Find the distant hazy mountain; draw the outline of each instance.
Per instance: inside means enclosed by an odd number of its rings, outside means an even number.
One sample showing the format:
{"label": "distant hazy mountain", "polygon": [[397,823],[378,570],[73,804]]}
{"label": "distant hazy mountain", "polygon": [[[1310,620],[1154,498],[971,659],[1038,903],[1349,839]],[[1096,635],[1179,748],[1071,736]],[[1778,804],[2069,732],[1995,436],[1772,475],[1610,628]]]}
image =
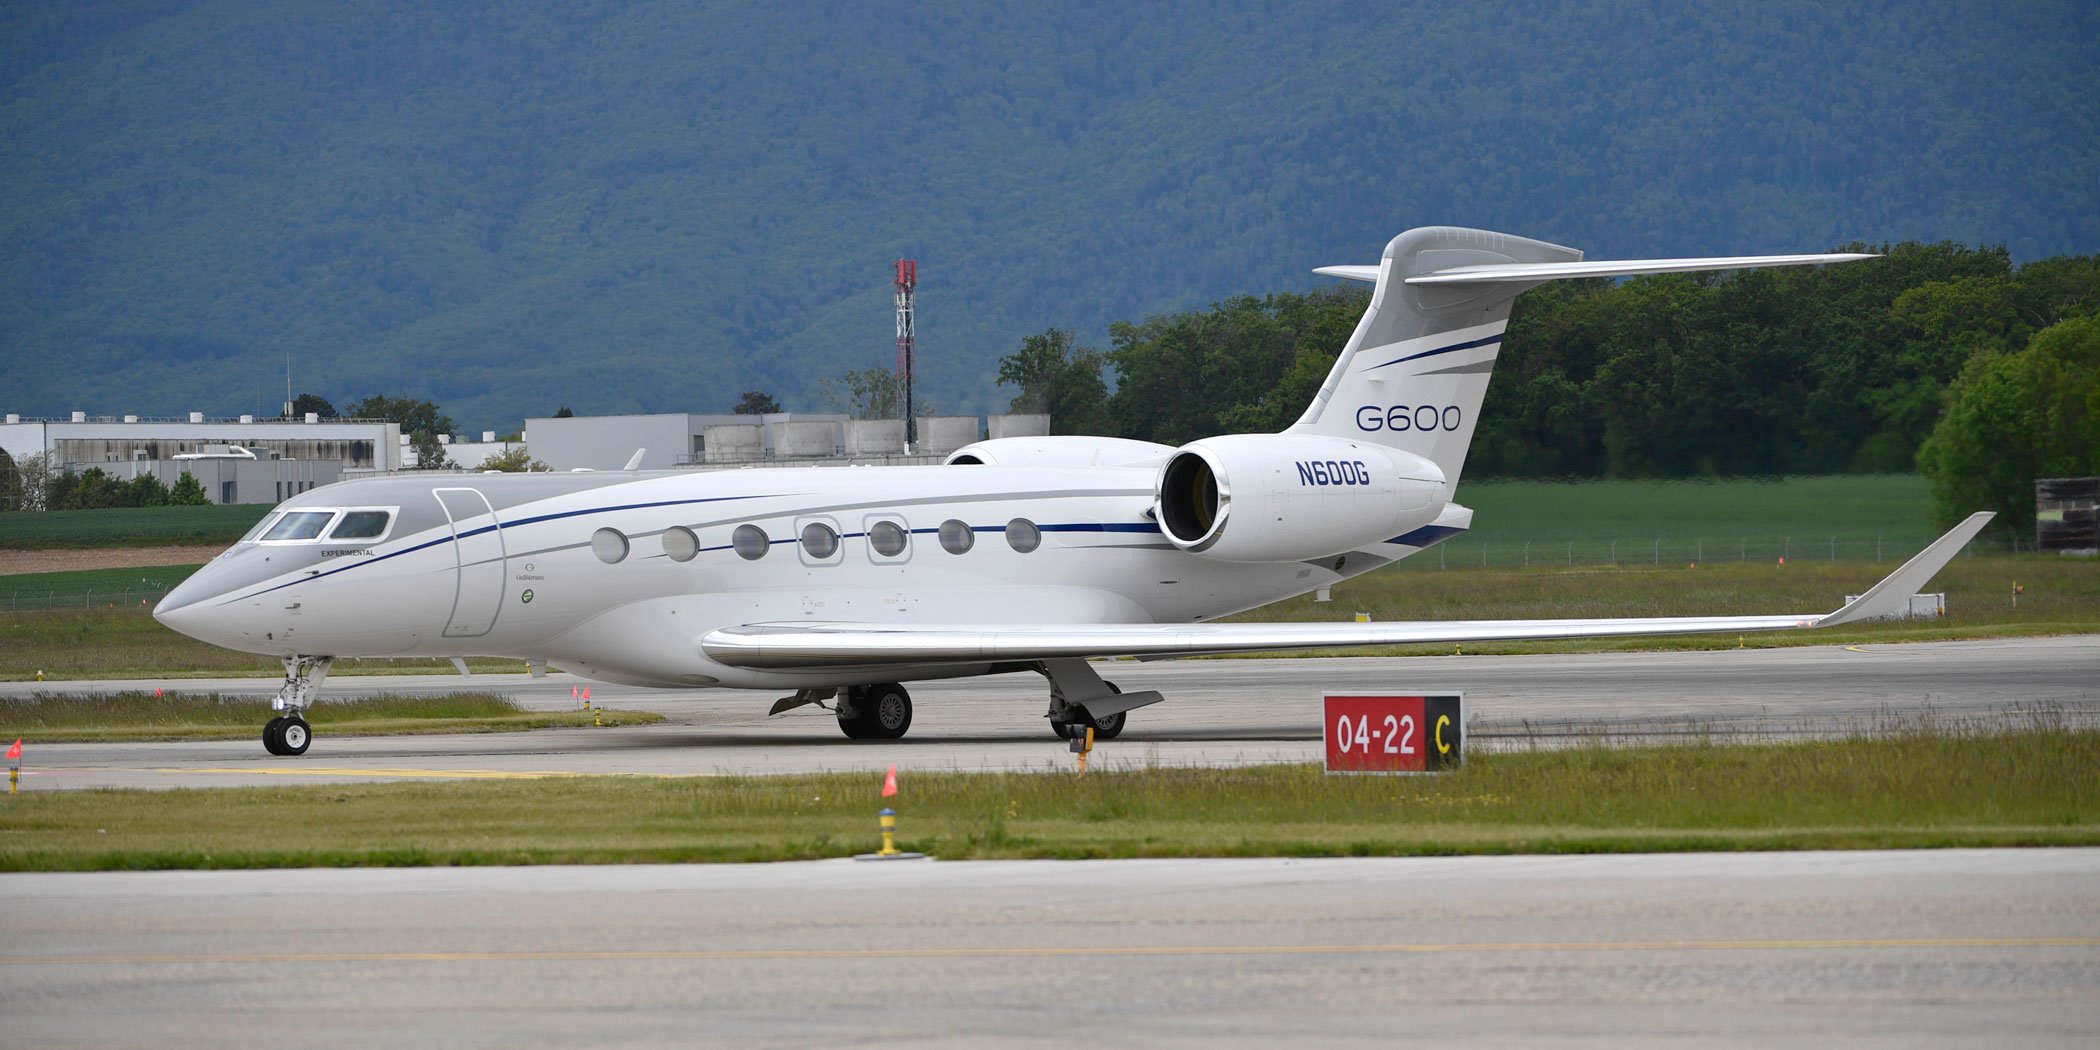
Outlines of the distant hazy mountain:
{"label": "distant hazy mountain", "polygon": [[2089,3],[1384,4],[1044,4],[398,3],[282,0],[271,4],[81,3],[0,6],[0,410],[30,412],[274,411],[290,351],[297,385],[343,403],[375,391],[430,397],[475,430],[550,411],[725,410],[744,389],[770,389],[790,408],[812,408],[820,378],[891,362],[890,261],[920,259],[921,387],[944,409],[996,408],[995,359],[1052,323],[1100,343],[1109,323],[1250,292],[1310,288],[1313,265],[1371,261],[1393,232],[1431,222],[1487,226],[1577,245],[1597,256],[1787,251],[1911,238],[2008,245],[2017,259],[2100,249],[2100,7]]}

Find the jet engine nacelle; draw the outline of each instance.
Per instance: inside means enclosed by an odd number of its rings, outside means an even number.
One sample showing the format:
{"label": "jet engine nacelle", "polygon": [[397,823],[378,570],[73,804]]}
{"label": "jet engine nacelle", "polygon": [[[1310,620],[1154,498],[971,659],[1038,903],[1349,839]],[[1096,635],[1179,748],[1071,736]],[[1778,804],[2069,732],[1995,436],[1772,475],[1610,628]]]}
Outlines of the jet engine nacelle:
{"label": "jet engine nacelle", "polygon": [[1073,435],[998,438],[973,443],[949,454],[945,464],[1050,467],[1147,466],[1160,463],[1176,451],[1172,446],[1129,439]]}
{"label": "jet engine nacelle", "polygon": [[1232,562],[1281,562],[1322,558],[1379,543],[1435,521],[1451,495],[1445,477],[1433,463],[1405,451],[1338,438],[1290,435],[1230,435],[1200,440],[1182,447],[1163,465],[1156,483],[1154,512],[1167,539],[1184,550]]}

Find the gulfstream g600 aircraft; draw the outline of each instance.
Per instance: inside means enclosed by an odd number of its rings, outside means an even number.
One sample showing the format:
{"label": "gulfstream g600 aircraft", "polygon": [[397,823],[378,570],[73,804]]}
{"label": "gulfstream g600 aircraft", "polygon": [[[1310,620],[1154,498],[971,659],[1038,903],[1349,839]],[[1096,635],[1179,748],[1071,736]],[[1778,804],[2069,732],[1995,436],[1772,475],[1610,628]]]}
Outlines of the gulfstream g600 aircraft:
{"label": "gulfstream g600 aircraft", "polygon": [[1487,231],[1424,227],[1393,238],[1378,265],[1331,267],[1318,272],[1375,283],[1373,299],[1313,403],[1285,433],[1217,436],[1179,447],[1079,436],[990,440],[957,451],[944,466],[750,470],[678,474],[598,473],[392,477],[335,484],[287,500],[241,541],[168,595],[154,614],[173,629],[218,645],[283,658],[287,677],[263,740],[273,754],[303,754],[313,735],[302,715],[336,657],[502,655],[618,684],[791,690],[773,710],[830,700],[847,737],[898,738],[910,727],[913,706],[901,682],[1022,671],[1046,676],[1051,727],[1064,735],[1085,724],[1114,737],[1130,710],[1164,699],[1156,692],[1121,693],[1089,667],[1088,656],[1154,656],[1349,645],[1814,628],[1897,608],[1985,524],[1975,515],[1853,603],[1831,614],[1626,619],[1217,625],[1207,621],[1345,580],[1418,552],[1469,527],[1472,511],[1451,502],[1515,295],[1548,279],[1854,261],[1868,256],[1837,254],[1589,263],[1574,249]]}

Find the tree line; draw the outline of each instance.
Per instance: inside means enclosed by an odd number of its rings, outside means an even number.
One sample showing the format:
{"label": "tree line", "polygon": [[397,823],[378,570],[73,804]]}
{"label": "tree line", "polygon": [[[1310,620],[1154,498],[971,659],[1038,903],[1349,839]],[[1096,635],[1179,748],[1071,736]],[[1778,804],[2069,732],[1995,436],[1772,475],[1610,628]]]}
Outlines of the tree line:
{"label": "tree line", "polygon": [[[1906,242],[1878,248],[1882,259],[1840,266],[1552,282],[1517,299],[1468,462],[1469,474],[1521,478],[1677,478],[1921,471],[1933,480],[1943,520],[1983,507],[2000,511],[2003,530],[2032,530],[2034,477],[2100,472],[2100,256],[2060,257],[2014,267],[2004,248]],[[1289,425],[1312,399],[1370,300],[1367,288],[1352,286],[1229,299],[1205,309],[1112,324],[1107,349],[1078,345],[1069,329],[1055,328],[1028,337],[1000,362],[1000,382],[1017,388],[1013,411],[1049,411],[1056,433],[1107,435],[1176,444],[1217,433],[1277,431]]]}

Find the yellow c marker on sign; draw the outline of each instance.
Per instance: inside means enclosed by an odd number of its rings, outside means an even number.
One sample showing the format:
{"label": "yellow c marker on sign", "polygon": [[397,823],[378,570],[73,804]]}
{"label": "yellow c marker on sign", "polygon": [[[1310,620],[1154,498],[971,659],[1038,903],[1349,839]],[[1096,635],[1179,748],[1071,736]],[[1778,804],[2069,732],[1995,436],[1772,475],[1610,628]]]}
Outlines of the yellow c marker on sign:
{"label": "yellow c marker on sign", "polygon": [[1436,721],[1434,729],[1434,736],[1437,749],[1440,754],[1449,755],[1451,746],[1443,739],[1443,731],[1450,721],[1449,715],[1439,715]]}

